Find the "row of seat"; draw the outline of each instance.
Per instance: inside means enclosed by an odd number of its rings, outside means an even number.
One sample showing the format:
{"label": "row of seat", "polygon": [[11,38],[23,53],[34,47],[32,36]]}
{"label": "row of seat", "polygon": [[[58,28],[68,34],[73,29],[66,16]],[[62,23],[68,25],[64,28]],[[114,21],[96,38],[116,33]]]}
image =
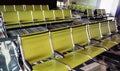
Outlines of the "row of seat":
{"label": "row of seat", "polygon": [[81,5],[77,4],[71,4],[69,7],[70,9],[80,11],[84,12],[86,9],[92,9],[92,7],[88,6]]}
{"label": "row of seat", "polygon": [[102,18],[107,18],[107,16],[105,10],[106,9],[96,9],[95,11],[91,9],[86,9],[86,14],[89,19],[94,19],[99,18],[97,19]]}
{"label": "row of seat", "polygon": [[104,10],[106,9],[95,9],[95,14],[99,16],[100,15],[107,15],[106,11]]}
{"label": "row of seat", "polygon": [[48,24],[62,22],[71,21],[72,16],[71,11],[72,10],[46,10],[42,11],[23,11],[9,12],[2,12],[3,21],[7,29],[15,28],[29,26],[40,25],[44,24]]}
{"label": "row of seat", "polygon": [[47,5],[0,5],[0,11],[4,12],[13,11],[26,11],[33,10],[31,11],[42,10],[49,10],[49,6]]}
{"label": "row of seat", "polygon": [[[23,35],[19,37],[19,40],[21,39],[21,41],[19,41],[21,43],[20,49],[22,53],[22,58],[25,66],[29,71],[32,65],[33,71],[66,71],[70,70],[75,67],[93,58],[111,48],[119,43],[120,43],[120,39],[118,39],[119,37],[120,35],[116,33],[115,35],[115,32],[117,32],[116,25],[115,21],[109,20],[110,21],[105,21],[94,23],[89,24],[85,25],[79,25],[71,27],[58,29],[40,33],[36,33],[27,35]],[[30,66],[28,66],[28,62]],[[113,33],[114,32],[114,35],[112,35]],[[27,59],[27,64],[26,62]],[[118,37],[116,37],[117,35]]]}

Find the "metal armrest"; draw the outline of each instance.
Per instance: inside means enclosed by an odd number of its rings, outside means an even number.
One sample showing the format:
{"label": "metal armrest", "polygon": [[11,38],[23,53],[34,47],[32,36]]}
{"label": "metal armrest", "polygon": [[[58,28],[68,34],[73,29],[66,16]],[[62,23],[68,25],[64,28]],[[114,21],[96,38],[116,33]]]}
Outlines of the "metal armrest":
{"label": "metal armrest", "polygon": [[54,51],[56,59],[57,58],[64,58],[64,55],[61,53],[57,51]]}
{"label": "metal armrest", "polygon": [[98,46],[100,45],[94,47],[101,48],[102,48],[106,50],[106,51],[109,50],[109,49],[104,46]]}
{"label": "metal armrest", "polygon": [[32,66],[26,59],[25,61],[26,65],[30,68],[31,71],[33,70]]}
{"label": "metal armrest", "polygon": [[75,50],[83,48],[81,49],[85,49],[85,47],[78,44],[75,44]]}
{"label": "metal armrest", "polygon": [[100,43],[101,41],[102,40],[98,40],[93,38],[89,40],[92,42],[90,43]]}
{"label": "metal armrest", "polygon": [[102,40],[107,38],[112,36],[110,35],[103,35]]}

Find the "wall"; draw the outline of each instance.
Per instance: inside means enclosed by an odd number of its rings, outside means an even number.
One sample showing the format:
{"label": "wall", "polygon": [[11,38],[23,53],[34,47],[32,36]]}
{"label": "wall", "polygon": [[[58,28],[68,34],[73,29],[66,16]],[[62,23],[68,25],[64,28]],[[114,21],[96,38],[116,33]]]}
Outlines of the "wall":
{"label": "wall", "polygon": [[44,4],[42,5],[47,4],[48,4],[50,8],[51,9],[56,8],[57,0],[0,0],[0,5],[15,5],[20,4],[18,5],[27,4],[31,4],[29,5],[36,4]]}

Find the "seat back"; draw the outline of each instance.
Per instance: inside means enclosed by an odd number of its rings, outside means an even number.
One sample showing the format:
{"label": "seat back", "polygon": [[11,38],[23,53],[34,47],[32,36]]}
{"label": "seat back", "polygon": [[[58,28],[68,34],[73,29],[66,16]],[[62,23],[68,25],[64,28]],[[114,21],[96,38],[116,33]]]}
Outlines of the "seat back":
{"label": "seat back", "polygon": [[25,5],[25,11],[33,11],[34,9],[33,10],[33,5]]}
{"label": "seat back", "polygon": [[54,10],[55,19],[57,20],[64,19],[64,17],[62,11],[63,10]]}
{"label": "seat back", "polygon": [[105,9],[101,9],[102,13],[102,15],[106,15],[106,13]]}
{"label": "seat back", "polygon": [[5,5],[6,12],[7,10],[8,12],[11,11],[15,11],[15,9],[14,5]]}
{"label": "seat back", "polygon": [[44,14],[43,16],[43,11],[32,11],[33,18],[34,22],[40,22],[45,21]]}
{"label": "seat back", "polygon": [[36,63],[34,62],[40,61],[47,58],[51,57],[53,53],[52,54],[52,50],[50,46],[49,37],[49,33],[47,32],[43,32],[45,33],[40,33],[29,35],[21,36],[22,46],[21,50],[25,59],[26,60],[31,64]]}
{"label": "seat back", "polygon": [[72,18],[72,15],[71,10],[63,10],[64,19],[68,19]]}
{"label": "seat back", "polygon": [[81,25],[73,27],[72,28],[72,32],[74,44],[78,44],[82,46],[83,45],[89,44],[88,43],[88,41],[87,30],[86,31],[87,27],[86,25],[80,26]]}
{"label": "seat back", "polygon": [[0,12],[4,12],[5,10],[5,9],[4,5],[0,5]]}
{"label": "seat back", "polygon": [[42,10],[49,10],[49,5],[42,5]]}
{"label": "seat back", "polygon": [[89,33],[90,39],[94,38],[92,39],[98,39],[98,41],[101,37],[99,26],[99,23],[93,23],[89,25]]}
{"label": "seat back", "polygon": [[87,16],[94,16],[93,11],[92,9],[86,9],[87,11]]}
{"label": "seat back", "polygon": [[102,13],[101,9],[96,9],[96,15],[102,15]]}
{"label": "seat back", "polygon": [[[18,17],[17,12],[2,12],[2,14],[3,20],[6,26],[9,27],[7,26],[12,26],[16,27],[17,26],[19,25],[19,21]],[[17,25],[15,26],[13,25]],[[12,18],[11,19],[11,17],[12,17]],[[11,27],[11,28],[12,28],[13,27]]]}
{"label": "seat back", "polygon": [[15,5],[15,11],[24,11],[23,5]]}
{"label": "seat back", "polygon": [[32,12],[30,11],[20,11],[18,12],[20,23],[24,24],[28,24],[33,22],[32,16]]}
{"label": "seat back", "polygon": [[51,32],[52,38],[52,42],[54,50],[55,50],[61,53],[65,52],[69,50],[73,49],[73,47],[70,34],[70,29],[66,28],[68,29],[63,29],[55,30]]}
{"label": "seat back", "polygon": [[100,27],[102,35],[103,36],[111,35],[110,34],[109,28],[108,25],[109,27],[108,21],[103,21],[101,22],[100,23]]}
{"label": "seat back", "polygon": [[54,11],[55,10],[44,10],[43,13],[44,11],[45,21],[55,20]]}
{"label": "seat back", "polygon": [[115,21],[109,20],[109,24],[110,32],[113,33],[118,32],[117,27],[117,25]]}
{"label": "seat back", "polygon": [[42,10],[42,5],[33,5],[34,9],[34,11],[36,11],[39,10],[37,11]]}

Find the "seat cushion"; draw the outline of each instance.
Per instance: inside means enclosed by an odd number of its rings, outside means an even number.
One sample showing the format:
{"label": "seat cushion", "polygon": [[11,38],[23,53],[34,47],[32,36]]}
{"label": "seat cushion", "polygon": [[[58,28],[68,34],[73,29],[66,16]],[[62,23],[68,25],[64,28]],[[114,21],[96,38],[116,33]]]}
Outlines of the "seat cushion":
{"label": "seat cushion", "polygon": [[72,52],[67,54],[66,53],[65,58],[60,58],[56,60],[58,60],[66,64],[67,64],[72,68],[73,68],[89,60],[90,60],[90,58],[83,54],[78,53],[74,52]]}
{"label": "seat cushion", "polygon": [[68,71],[67,67],[59,62],[58,62],[54,60],[49,60],[49,61],[39,64],[35,66],[33,66],[33,71]]}
{"label": "seat cushion", "polygon": [[120,43],[120,34],[116,34],[112,36],[111,37],[111,41],[113,41],[119,43]]}
{"label": "seat cushion", "polygon": [[80,49],[76,51],[76,52],[85,54],[91,56],[93,58],[102,53],[105,51],[103,48],[96,47],[92,46],[86,46],[85,49]]}
{"label": "seat cushion", "polygon": [[108,49],[112,48],[113,46],[117,45],[116,42],[111,41],[111,39],[109,38],[105,38],[107,39],[103,39],[101,43],[95,43],[91,45],[96,46],[103,46]]}

